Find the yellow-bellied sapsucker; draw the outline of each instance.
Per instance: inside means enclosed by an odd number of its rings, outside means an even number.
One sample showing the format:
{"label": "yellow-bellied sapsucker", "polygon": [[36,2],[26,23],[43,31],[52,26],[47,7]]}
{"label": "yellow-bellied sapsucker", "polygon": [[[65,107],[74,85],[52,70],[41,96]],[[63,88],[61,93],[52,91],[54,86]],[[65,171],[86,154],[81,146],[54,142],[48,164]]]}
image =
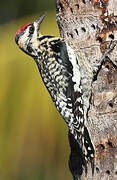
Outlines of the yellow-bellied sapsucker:
{"label": "yellow-bellied sapsucker", "polygon": [[53,101],[56,107],[63,118],[67,124],[69,129],[69,139],[71,148],[72,150],[69,165],[75,180],[82,174],[82,168],[86,166],[88,160],[93,164],[94,153],[94,149],[88,132],[87,123],[87,115],[90,103],[91,92],[91,88],[95,72],[97,72],[104,58],[100,62],[96,67],[91,67],[90,64],[81,57],[60,37],[46,36],[41,35],[40,30],[40,25],[46,15],[41,15],[38,20],[32,23],[26,25],[18,30],[16,34],[15,40],[17,44],[24,52],[33,57],[38,67],[43,81],[48,90]]}

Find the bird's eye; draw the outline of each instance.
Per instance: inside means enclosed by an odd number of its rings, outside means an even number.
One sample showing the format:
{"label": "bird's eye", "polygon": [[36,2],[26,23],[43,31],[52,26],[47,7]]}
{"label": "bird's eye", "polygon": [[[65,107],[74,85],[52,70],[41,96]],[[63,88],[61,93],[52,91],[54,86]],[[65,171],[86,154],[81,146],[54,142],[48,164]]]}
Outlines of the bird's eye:
{"label": "bird's eye", "polygon": [[34,26],[32,26],[34,25],[30,26],[29,31],[30,34],[33,34],[34,32]]}

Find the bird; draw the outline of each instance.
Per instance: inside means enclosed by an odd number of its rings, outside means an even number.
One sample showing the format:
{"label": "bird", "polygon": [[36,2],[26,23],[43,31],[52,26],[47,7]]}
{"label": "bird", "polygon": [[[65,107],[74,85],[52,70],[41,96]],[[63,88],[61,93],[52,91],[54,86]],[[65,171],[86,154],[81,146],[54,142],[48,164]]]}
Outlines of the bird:
{"label": "bird", "polygon": [[45,17],[45,12],[36,21],[27,24],[22,27],[16,32],[15,39],[16,44],[18,45],[20,49],[33,58],[39,70],[42,80],[48,91],[58,111],[67,124],[69,131],[68,135],[69,143],[71,148],[71,152],[69,160],[69,167],[74,178],[74,180],[80,179],[80,177],[82,174],[84,168],[86,173],[87,170],[87,163],[90,162],[93,169],[94,163],[94,148],[89,134],[87,124],[86,126],[87,117],[90,102],[91,91],[91,87],[93,79],[93,71],[91,67],[85,63],[82,59],[74,50],[64,39],[60,37],[56,37],[49,35],[42,35],[40,31],[40,26]]}

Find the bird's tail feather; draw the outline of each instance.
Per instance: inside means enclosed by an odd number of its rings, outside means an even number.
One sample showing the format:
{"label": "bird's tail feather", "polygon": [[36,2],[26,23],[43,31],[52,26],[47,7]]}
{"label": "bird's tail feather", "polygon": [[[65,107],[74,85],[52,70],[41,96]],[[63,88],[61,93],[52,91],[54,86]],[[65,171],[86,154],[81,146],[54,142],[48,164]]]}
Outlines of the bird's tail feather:
{"label": "bird's tail feather", "polygon": [[[68,136],[71,152],[69,158],[69,167],[74,179],[74,180],[78,180],[82,179],[80,178],[84,170],[85,170],[85,174],[87,174],[87,160],[89,160],[91,164],[92,171],[92,175],[94,171],[94,159],[93,157],[89,157],[88,159],[88,153],[90,152],[87,152],[87,158],[86,155],[85,155],[83,150],[79,145],[79,144],[76,139],[75,140],[73,133],[72,135],[70,131],[69,130]],[[85,127],[84,132],[84,139],[86,147],[86,151],[88,151],[88,145],[91,143],[90,138],[88,132],[88,131]],[[93,146],[91,147],[93,152],[91,153],[94,153],[93,148]]]}

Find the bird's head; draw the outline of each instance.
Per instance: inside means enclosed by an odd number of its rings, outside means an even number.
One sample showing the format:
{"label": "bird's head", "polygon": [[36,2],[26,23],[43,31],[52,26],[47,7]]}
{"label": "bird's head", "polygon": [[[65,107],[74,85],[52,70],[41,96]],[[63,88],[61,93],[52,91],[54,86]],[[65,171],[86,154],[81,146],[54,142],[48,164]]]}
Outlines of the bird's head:
{"label": "bird's head", "polygon": [[39,41],[38,43],[38,38],[41,36],[40,31],[40,26],[45,16],[45,14],[44,14],[40,16],[35,22],[27,24],[19,29],[16,33],[15,39],[16,43],[19,47],[21,49],[26,53],[29,55],[34,57],[37,56],[37,52],[36,49],[38,49]]}

